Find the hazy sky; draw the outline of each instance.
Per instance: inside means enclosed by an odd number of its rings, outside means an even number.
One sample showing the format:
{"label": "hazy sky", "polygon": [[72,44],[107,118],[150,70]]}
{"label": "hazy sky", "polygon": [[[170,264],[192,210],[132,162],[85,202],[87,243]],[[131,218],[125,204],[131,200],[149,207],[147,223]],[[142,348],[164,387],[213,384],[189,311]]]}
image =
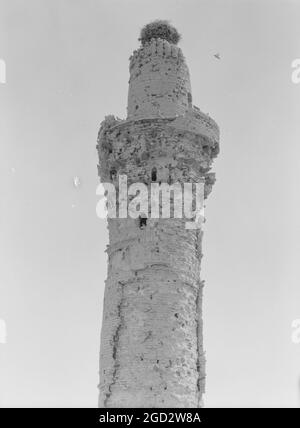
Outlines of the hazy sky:
{"label": "hazy sky", "polygon": [[[299,406],[300,346],[292,342],[292,321],[300,317],[300,275],[299,268],[300,226],[300,198],[298,186],[300,181],[300,86],[291,82],[291,62],[300,56],[300,0],[202,0],[0,0],[0,58],[5,60],[7,68],[7,84],[0,84],[0,319],[6,320],[7,344],[0,344],[0,406],[96,406],[102,301],[106,274],[106,256],[104,252],[108,240],[105,222],[96,218],[97,159],[95,145],[100,122],[108,114],[125,117],[128,85],[128,58],[137,47],[140,28],[153,19],[169,19],[182,35],[181,46],[190,69],[194,104],[217,121],[221,130],[221,152],[214,166],[217,182],[207,202],[202,277],[206,282],[204,293],[204,340],[207,356],[207,382],[205,400],[206,406]],[[75,188],[72,181],[74,176],[80,177],[81,185]],[[212,56],[220,51],[221,61]]]}

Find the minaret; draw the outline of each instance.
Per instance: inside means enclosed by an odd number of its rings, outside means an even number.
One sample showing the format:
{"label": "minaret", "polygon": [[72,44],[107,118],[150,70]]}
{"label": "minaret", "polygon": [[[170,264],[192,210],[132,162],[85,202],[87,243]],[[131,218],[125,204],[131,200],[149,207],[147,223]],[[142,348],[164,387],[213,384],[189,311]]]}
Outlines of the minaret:
{"label": "minaret", "polygon": [[[205,362],[202,333],[202,293],[203,283],[200,279],[201,247],[203,231],[199,229],[189,230],[185,228],[186,218],[151,218],[151,214],[147,217],[108,218],[109,239],[108,252],[108,272],[105,289],[100,355],[99,407],[200,407],[205,386]],[[183,183],[204,182],[205,198],[209,194],[215,180],[214,174],[209,172],[213,160],[219,152],[219,132],[217,124],[193,105],[189,71],[181,50],[176,44],[179,38],[178,31],[164,21],[156,21],[143,28],[141,35],[141,47],[131,55],[127,116],[125,121],[108,115],[102,123],[98,136],[99,174],[102,183],[113,183],[118,191],[120,175],[127,177],[127,185],[142,182],[150,188],[151,183]]]}

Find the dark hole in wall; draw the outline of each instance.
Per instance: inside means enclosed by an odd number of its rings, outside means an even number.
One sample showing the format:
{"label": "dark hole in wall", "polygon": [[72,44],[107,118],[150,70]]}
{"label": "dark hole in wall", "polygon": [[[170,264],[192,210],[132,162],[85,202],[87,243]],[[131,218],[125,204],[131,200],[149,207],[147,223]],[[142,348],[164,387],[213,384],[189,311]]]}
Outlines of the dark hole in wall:
{"label": "dark hole in wall", "polygon": [[110,171],[110,179],[113,180],[116,178],[117,174],[117,172],[115,168],[112,168]]}
{"label": "dark hole in wall", "polygon": [[188,101],[188,105],[191,106],[192,104],[192,96],[190,92],[188,92],[187,97]]}
{"label": "dark hole in wall", "polygon": [[152,182],[155,182],[157,179],[157,169],[154,167],[152,170],[151,174],[151,178]]}
{"label": "dark hole in wall", "polygon": [[139,217],[139,225],[140,229],[142,229],[147,226],[147,218],[145,217]]}

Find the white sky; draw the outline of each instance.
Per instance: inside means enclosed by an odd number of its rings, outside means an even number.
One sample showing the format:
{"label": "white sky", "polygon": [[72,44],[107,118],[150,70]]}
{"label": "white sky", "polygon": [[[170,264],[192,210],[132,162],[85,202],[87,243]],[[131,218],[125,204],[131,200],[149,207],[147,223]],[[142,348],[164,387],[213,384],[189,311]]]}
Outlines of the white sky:
{"label": "white sky", "polygon": [[[202,277],[206,282],[204,297],[205,347],[207,352],[207,391],[204,402],[209,406],[299,406],[300,346],[292,343],[292,320],[300,318],[299,227],[300,208],[299,189],[300,84],[296,85],[291,82],[291,62],[300,56],[300,0],[226,0],[122,0],[0,0],[0,56],[7,64],[7,84],[0,84],[0,318],[6,322],[7,344],[0,344],[0,406],[97,406],[98,363],[104,282],[106,275],[106,255],[107,233],[105,223],[96,217],[97,160],[95,147],[99,124],[107,113],[125,117],[128,85],[128,58],[137,47],[140,28],[153,19],[169,19],[183,35],[181,45],[190,68],[194,103],[217,120],[221,130],[221,152],[214,166],[217,182],[207,202]],[[73,177],[80,177],[80,186],[74,186]],[[220,61],[212,56],[217,52],[221,54]]]}

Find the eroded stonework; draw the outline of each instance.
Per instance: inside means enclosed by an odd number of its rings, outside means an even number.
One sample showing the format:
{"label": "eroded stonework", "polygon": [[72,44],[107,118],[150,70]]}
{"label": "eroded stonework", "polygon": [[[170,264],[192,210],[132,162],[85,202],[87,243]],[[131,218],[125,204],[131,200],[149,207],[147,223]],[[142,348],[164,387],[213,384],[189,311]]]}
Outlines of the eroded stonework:
{"label": "eroded stonework", "polygon": [[[144,222],[130,218],[108,219],[109,243],[107,250],[109,263],[105,290],[102,331],[101,336],[99,402],[99,407],[199,407],[204,390],[205,372],[205,362],[202,333],[202,294],[203,282],[200,277],[202,230],[186,230],[185,219],[176,218],[162,219],[147,218]],[[125,121],[108,115],[102,123],[98,136],[99,174],[102,182],[111,182],[118,188],[120,175],[127,175],[128,184],[141,182],[149,186],[151,182],[168,183],[205,182],[205,198],[210,192],[215,180],[214,174],[210,172],[211,165],[219,150],[219,130],[216,123],[192,104],[189,72],[180,48],[160,39],[153,39],[133,54],[130,60],[130,76],[128,102],[128,116]]]}

